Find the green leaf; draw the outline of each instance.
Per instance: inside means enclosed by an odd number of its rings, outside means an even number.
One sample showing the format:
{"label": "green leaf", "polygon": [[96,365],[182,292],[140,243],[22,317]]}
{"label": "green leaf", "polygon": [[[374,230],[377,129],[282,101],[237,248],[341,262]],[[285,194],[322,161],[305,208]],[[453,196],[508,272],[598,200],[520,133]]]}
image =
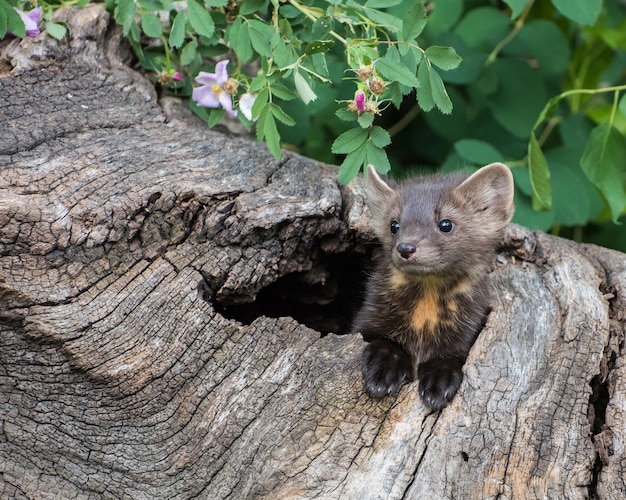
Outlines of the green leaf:
{"label": "green leaf", "polygon": [[185,37],[186,27],[186,20],[184,11],[178,11],[174,19],[171,29],[168,42],[171,48],[179,48],[183,45]]}
{"label": "green leaf", "polygon": [[148,37],[153,38],[159,38],[162,33],[162,27],[159,19],[154,15],[145,11],[140,14],[142,30]]}
{"label": "green leaf", "polygon": [[62,40],[65,36],[67,32],[66,26],[62,24],[51,22],[45,22],[45,29],[48,34],[54,38],[58,40]]}
{"label": "green leaf", "polygon": [[123,26],[123,34],[128,37],[131,32],[131,27],[136,24],[133,20],[137,10],[134,0],[118,0],[114,12],[114,17],[117,23]]}
{"label": "green leaf", "polygon": [[285,86],[277,83],[271,83],[270,90],[273,96],[275,96],[280,99],[285,101],[289,101],[294,99],[298,96],[294,92]]}
{"label": "green leaf", "polygon": [[248,16],[246,15],[252,14],[258,11],[264,10],[267,4],[267,0],[244,0],[241,4],[239,8],[239,14],[243,16]]}
{"label": "green leaf", "polygon": [[391,143],[391,139],[389,134],[386,130],[379,126],[374,126],[370,132],[370,140],[375,146],[379,148],[383,148]]}
{"label": "green leaf", "polygon": [[211,128],[217,124],[223,117],[225,114],[225,109],[223,108],[217,108],[215,109],[211,109],[209,112],[208,122],[208,126]]}
{"label": "green leaf", "polygon": [[511,30],[511,21],[504,13],[493,7],[480,7],[467,12],[455,28],[454,33],[460,36],[469,47],[488,53],[503,39],[509,35]]}
{"label": "green leaf", "polygon": [[3,4],[4,3],[0,2],[0,39],[3,39],[6,33],[8,25],[7,18],[7,16],[3,8]]}
{"label": "green leaf", "polygon": [[359,149],[364,144],[368,137],[368,131],[359,127],[348,130],[336,138],[331,147],[331,152],[337,154],[349,154]]}
{"label": "green leaf", "polygon": [[278,105],[274,103],[270,103],[269,106],[271,112],[274,117],[282,123],[288,126],[294,126],[296,123],[294,119],[283,111]]}
{"label": "green leaf", "polygon": [[449,97],[441,78],[435,69],[429,66],[429,77],[432,96],[435,104],[440,111],[445,114],[451,114],[453,107],[450,97]]}
{"label": "green leaf", "polygon": [[335,114],[340,120],[349,122],[352,121],[356,121],[358,117],[356,113],[345,108],[339,108],[335,113]]}
{"label": "green leaf", "polygon": [[526,5],[530,0],[503,0],[511,7],[511,19],[516,19],[520,14],[523,10]]}
{"label": "green leaf", "polygon": [[407,41],[415,40],[422,32],[427,23],[426,10],[422,2],[416,2],[413,6],[409,8],[403,19],[402,26],[402,40]]}
{"label": "green leaf", "polygon": [[263,112],[267,106],[269,99],[269,89],[265,88],[260,91],[255,100],[251,110],[253,118],[260,117]]}
{"label": "green leaf", "polygon": [[247,22],[248,32],[252,46],[256,52],[260,55],[268,58],[272,56],[272,41],[277,34],[272,27],[260,21],[254,19]]}
{"label": "green leaf", "polygon": [[229,34],[229,40],[233,50],[241,61],[247,61],[251,60],[254,54],[251,44],[247,26],[243,24],[241,16],[240,18],[239,16],[231,26]]}
{"label": "green leaf", "polygon": [[386,173],[390,170],[391,166],[386,153],[383,149],[376,146],[372,141],[368,141],[365,147],[366,153],[365,164],[371,164],[375,166],[378,171],[382,173]]}
{"label": "green leaf", "polygon": [[497,161],[503,161],[503,155],[491,144],[484,141],[473,139],[463,139],[458,141],[454,145],[455,151],[465,160],[477,165],[485,165]]}
{"label": "green leaf", "polygon": [[567,70],[571,55],[570,44],[560,27],[554,22],[544,19],[540,19],[526,23],[512,41],[503,48],[503,54],[529,59],[534,58],[544,72],[561,77]]}
{"label": "green leaf", "polygon": [[404,85],[415,88],[419,86],[418,80],[412,72],[404,65],[400,61],[400,56],[397,49],[395,47],[391,47],[383,58],[379,59],[375,64],[376,69],[381,73],[384,78],[391,81],[396,81]]}
{"label": "green leaf", "polygon": [[431,62],[431,63],[445,71],[457,68],[461,62],[461,58],[452,47],[432,46],[426,49],[425,55]]}
{"label": "green leaf", "polygon": [[313,101],[317,99],[317,96],[308,83],[304,77],[296,70],[293,75],[295,87],[297,92],[304,104],[308,104]]}
{"label": "green leaf", "polygon": [[276,159],[279,160],[281,156],[280,143],[280,137],[273,114],[268,112],[265,120],[264,121],[264,135],[267,146],[269,150]]}
{"label": "green leaf", "polygon": [[330,51],[335,44],[334,40],[316,40],[307,44],[305,50],[305,54],[310,55],[318,53],[326,52]]}
{"label": "green leaf", "polygon": [[341,184],[345,184],[354,179],[359,172],[364,163],[366,155],[366,147],[364,146],[347,155],[340,166],[338,174],[338,180]]}
{"label": "green leaf", "polygon": [[197,48],[198,44],[196,40],[197,39],[193,39],[185,45],[181,52],[180,61],[182,65],[189,65],[195,58],[197,54]]}
{"label": "green leaf", "polygon": [[208,38],[212,37],[215,31],[215,24],[210,14],[204,6],[204,3],[197,0],[187,0],[189,22],[192,28],[200,35]]}
{"label": "green leaf", "polygon": [[602,0],[552,0],[553,5],[565,16],[583,25],[593,25],[596,21],[602,9]]}
{"label": "green leaf", "polygon": [[443,2],[438,2],[434,5],[434,9],[429,13],[427,26],[424,33],[432,40],[437,39],[440,35],[450,32],[452,27],[456,24],[462,14],[464,9],[463,0],[447,0]]}
{"label": "green leaf", "polygon": [[324,40],[329,34],[332,29],[333,21],[331,17],[327,16],[321,16],[314,22],[311,28],[311,38],[314,40]]}
{"label": "green leaf", "polygon": [[357,121],[360,126],[365,129],[369,129],[371,126],[374,120],[374,115],[371,113],[363,113],[358,116]]}
{"label": "green leaf", "polygon": [[623,176],[626,169],[626,147],[623,136],[613,127],[607,123],[603,123],[593,129],[581,160],[581,167],[589,179],[599,190],[605,199],[609,207],[613,221],[616,222],[622,213],[626,204],[626,198],[623,185]]}
{"label": "green leaf", "polygon": [[534,133],[530,137],[528,148],[529,173],[532,190],[532,205],[534,210],[550,210],[552,205],[552,198],[550,178],[550,173],[547,162]]}
{"label": "green leaf", "polygon": [[487,103],[497,121],[512,134],[521,139],[527,139],[536,122],[538,116],[541,112],[547,100],[546,85],[540,72],[532,68],[525,61],[502,58],[498,58],[493,65],[499,81],[496,92],[490,95]]}
{"label": "green leaf", "polygon": [[417,89],[416,94],[420,107],[427,112],[433,109],[435,105],[430,80],[430,68],[427,60],[423,60],[420,64],[417,73],[417,77],[420,84]]}
{"label": "green leaf", "polygon": [[25,38],[25,27],[24,23],[18,13],[14,10],[12,6],[6,2],[0,2],[0,6],[4,12],[6,19],[6,29],[12,32],[16,36],[21,38]]}
{"label": "green leaf", "polygon": [[228,4],[228,0],[204,0],[209,6],[214,7],[223,7],[227,5]]}
{"label": "green leaf", "polygon": [[618,108],[621,114],[626,118],[626,92],[620,99],[618,104]]}

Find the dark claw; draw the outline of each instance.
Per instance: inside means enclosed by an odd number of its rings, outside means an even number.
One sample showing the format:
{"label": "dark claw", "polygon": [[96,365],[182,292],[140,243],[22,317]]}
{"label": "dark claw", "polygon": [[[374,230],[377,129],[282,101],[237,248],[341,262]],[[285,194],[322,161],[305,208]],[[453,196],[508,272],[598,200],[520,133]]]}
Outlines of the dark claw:
{"label": "dark claw", "polygon": [[412,380],[412,366],[411,361],[407,353],[396,344],[385,340],[376,340],[367,344],[363,351],[362,364],[362,369],[366,391],[370,396],[379,398],[397,392],[404,383]]}
{"label": "dark claw", "polygon": [[419,392],[424,404],[430,408],[438,410],[444,407],[452,400],[458,389],[463,379],[462,367],[463,363],[455,359],[451,360],[449,359],[435,358],[420,364],[418,368]]}

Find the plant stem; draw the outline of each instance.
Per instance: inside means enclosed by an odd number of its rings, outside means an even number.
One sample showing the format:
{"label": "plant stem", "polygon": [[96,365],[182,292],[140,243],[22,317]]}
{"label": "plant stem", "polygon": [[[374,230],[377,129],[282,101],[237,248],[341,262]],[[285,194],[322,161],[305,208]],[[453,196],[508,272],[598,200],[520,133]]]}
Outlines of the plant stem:
{"label": "plant stem", "polygon": [[[300,12],[310,20],[314,22],[322,15],[315,16],[313,13],[315,10],[311,8],[305,7],[295,0],[288,0],[290,4],[300,11]],[[331,30],[329,33],[336,39],[343,44],[347,46],[348,44],[347,40],[335,32]]]}
{"label": "plant stem", "polygon": [[526,19],[535,0],[530,0],[527,4],[518,18],[515,23],[513,30],[502,40],[498,44],[488,56],[485,62],[485,66],[489,66],[494,62],[498,55],[501,50],[515,38],[524,25]]}

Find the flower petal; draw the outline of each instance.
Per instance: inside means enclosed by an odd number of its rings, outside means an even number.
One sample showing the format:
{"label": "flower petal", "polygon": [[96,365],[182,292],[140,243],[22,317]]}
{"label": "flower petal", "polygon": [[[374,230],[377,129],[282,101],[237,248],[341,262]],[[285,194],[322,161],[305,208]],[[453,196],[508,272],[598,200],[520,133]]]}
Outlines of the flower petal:
{"label": "flower petal", "polygon": [[25,26],[25,36],[30,37],[34,37],[40,34],[40,30],[38,29],[38,25],[42,8],[40,7],[32,10],[27,13],[20,10],[15,7],[13,8],[19,15],[23,22]]}
{"label": "flower petal", "polygon": [[229,63],[229,60],[223,60],[216,64],[215,71],[215,75],[218,83],[222,86],[227,82],[229,77],[226,68]]}
{"label": "flower petal", "polygon": [[196,78],[195,79],[196,82],[202,85],[205,85],[212,86],[219,82],[218,81],[216,76],[214,73],[200,72]]}
{"label": "flower petal", "polygon": [[244,93],[239,100],[239,109],[248,120],[252,120],[252,108],[256,99],[257,95],[249,93]]}
{"label": "flower petal", "polygon": [[201,106],[213,108],[217,108],[220,106],[220,102],[213,92],[210,86],[204,86],[193,89],[192,95],[192,99],[197,102],[198,105]]}
{"label": "flower petal", "polygon": [[222,92],[219,97],[219,102],[229,115],[236,117],[237,115],[237,111],[233,110],[233,105],[231,96],[225,92]]}

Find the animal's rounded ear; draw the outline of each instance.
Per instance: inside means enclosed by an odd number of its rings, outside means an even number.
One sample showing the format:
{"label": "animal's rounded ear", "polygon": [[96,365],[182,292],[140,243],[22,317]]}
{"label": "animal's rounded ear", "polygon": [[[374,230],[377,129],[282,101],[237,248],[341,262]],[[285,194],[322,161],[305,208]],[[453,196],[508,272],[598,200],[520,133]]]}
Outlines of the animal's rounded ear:
{"label": "animal's rounded ear", "polygon": [[478,170],[459,185],[455,190],[458,195],[472,203],[478,205],[479,210],[485,210],[490,212],[504,222],[509,222],[513,214],[514,182],[512,174],[509,168],[502,163],[496,162],[483,167]]}
{"label": "animal's rounded ear", "polygon": [[367,167],[367,172],[366,174],[368,191],[370,196],[376,197],[383,196],[381,197],[389,196],[394,194],[394,190],[384,181],[378,173],[375,167],[371,163]]}

